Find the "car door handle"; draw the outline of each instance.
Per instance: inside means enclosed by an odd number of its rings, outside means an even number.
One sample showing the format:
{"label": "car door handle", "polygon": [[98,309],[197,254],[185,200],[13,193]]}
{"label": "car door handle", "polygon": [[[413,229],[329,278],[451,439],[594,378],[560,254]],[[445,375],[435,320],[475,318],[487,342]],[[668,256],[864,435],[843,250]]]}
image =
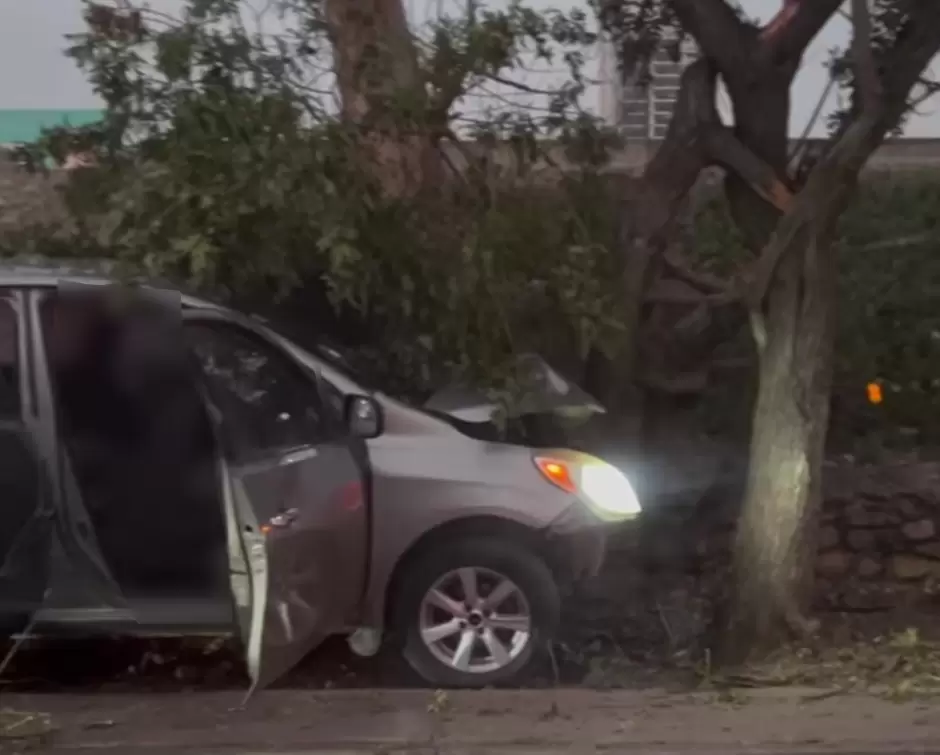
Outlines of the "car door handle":
{"label": "car door handle", "polygon": [[291,508],[278,513],[269,519],[268,524],[271,529],[285,529],[291,527],[299,515],[299,511],[295,508]]}
{"label": "car door handle", "polygon": [[318,454],[318,450],[315,448],[307,448],[290,453],[279,460],[278,464],[281,466],[286,466],[298,463],[310,459],[315,458]]}

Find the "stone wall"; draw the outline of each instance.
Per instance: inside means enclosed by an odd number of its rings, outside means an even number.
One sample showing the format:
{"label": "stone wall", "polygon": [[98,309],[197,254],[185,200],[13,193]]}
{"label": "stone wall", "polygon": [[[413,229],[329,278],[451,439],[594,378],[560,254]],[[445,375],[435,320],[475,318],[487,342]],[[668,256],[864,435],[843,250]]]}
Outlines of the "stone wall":
{"label": "stone wall", "polygon": [[[569,628],[571,636],[601,637],[621,647],[685,647],[705,637],[716,600],[729,585],[729,562],[740,491],[727,488],[705,492],[693,503],[651,506],[642,519],[612,534],[604,571],[589,587],[587,594],[576,601]],[[872,612],[935,606],[940,589],[940,463],[908,463],[885,466],[830,465],[825,480],[825,498],[817,562],[817,610],[843,612]]]}
{"label": "stone wall", "polygon": [[821,605],[834,609],[856,611],[886,610],[931,601],[940,584],[940,464],[910,464],[886,468],[840,469],[827,497],[819,544],[820,551],[816,565]]}
{"label": "stone wall", "polygon": [[[940,581],[940,463],[906,463],[887,466],[830,465],[824,482],[825,495],[816,568],[821,596],[844,595],[875,585],[889,585],[904,593],[922,593]],[[702,574],[719,571],[728,565],[737,512],[734,506],[712,490],[690,506],[664,504],[649,511],[645,521],[625,528],[611,539],[607,573],[634,568],[650,574],[669,571]],[[740,493],[727,489],[728,497],[738,498]],[[829,599],[829,605],[840,606],[839,599]],[[848,608],[875,608],[877,603],[869,606],[857,605]]]}

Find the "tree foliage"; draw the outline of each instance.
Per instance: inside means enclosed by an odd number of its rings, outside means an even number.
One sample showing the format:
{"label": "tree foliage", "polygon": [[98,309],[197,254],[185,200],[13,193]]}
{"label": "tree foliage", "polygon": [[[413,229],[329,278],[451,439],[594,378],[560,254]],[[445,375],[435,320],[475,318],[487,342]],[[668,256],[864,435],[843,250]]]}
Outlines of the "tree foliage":
{"label": "tree foliage", "polygon": [[[836,377],[833,400],[837,411],[832,429],[835,443],[870,452],[882,449],[940,448],[940,383],[940,313],[936,304],[940,298],[940,223],[940,180],[932,174],[875,177],[862,188],[842,224],[841,254],[844,273],[840,281],[840,306],[841,324],[837,346]],[[884,404],[868,404],[863,387],[870,380],[883,385]]]}
{"label": "tree foliage", "polygon": [[[936,449],[940,444],[940,397],[936,382],[940,369],[940,314],[936,303],[940,295],[940,217],[938,213],[940,178],[930,171],[874,174],[867,176],[839,224],[838,240],[840,261],[839,310],[833,389],[833,411],[829,446],[832,452],[870,455],[914,449]],[[724,276],[731,275],[746,253],[742,236],[732,221],[723,197],[715,196],[704,202],[695,215],[693,259],[697,267]],[[726,389],[714,384],[701,408],[712,420],[710,425],[722,432],[739,423],[749,407],[740,402],[742,373]],[[869,381],[882,384],[885,402],[872,406],[865,390]],[[732,353],[739,359],[748,359],[752,351],[739,339]]]}
{"label": "tree foliage", "polygon": [[[95,127],[49,133],[39,147],[58,158],[74,150],[94,151],[97,165],[78,172],[68,186],[67,201],[97,251],[140,269],[225,296],[262,297],[323,289],[335,305],[354,311],[377,330],[391,374],[425,386],[437,369],[498,382],[515,351],[564,346],[576,354],[616,333],[608,274],[610,230],[598,219],[599,166],[605,159],[605,136],[579,106],[583,46],[593,38],[583,13],[537,13],[517,1],[500,11],[475,3],[465,17],[437,19],[417,34],[423,100],[390,93],[380,105],[414,129],[430,130],[448,172],[447,181],[418,196],[391,197],[362,163],[361,136],[377,126],[344,120],[320,83],[330,63],[328,30],[321,4],[288,0],[269,3],[283,21],[277,35],[252,25],[238,0],[189,0],[180,19],[141,9],[130,13],[95,3],[87,4],[87,31],[74,37],[69,52],[106,103],[105,120]],[[572,74],[556,88],[541,93],[541,107],[525,109],[491,96],[483,108],[471,108],[472,96],[491,84],[514,90],[512,76],[523,60],[564,61]],[[552,170],[542,145],[546,139],[577,168],[566,176]],[[507,145],[500,162],[491,158],[498,145]]]}

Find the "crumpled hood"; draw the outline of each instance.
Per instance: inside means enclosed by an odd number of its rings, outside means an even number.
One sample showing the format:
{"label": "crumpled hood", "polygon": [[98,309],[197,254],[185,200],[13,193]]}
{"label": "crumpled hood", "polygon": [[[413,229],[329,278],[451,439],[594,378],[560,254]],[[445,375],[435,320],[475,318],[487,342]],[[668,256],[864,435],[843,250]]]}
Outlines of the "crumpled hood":
{"label": "crumpled hood", "polygon": [[[512,415],[553,414],[574,419],[585,419],[594,414],[605,413],[605,408],[595,399],[580,387],[564,378],[536,353],[519,356],[517,367],[521,396],[512,406]],[[491,422],[498,408],[497,404],[480,390],[463,385],[455,384],[446,387],[432,395],[424,405],[427,410],[450,415],[465,422],[478,423]]]}

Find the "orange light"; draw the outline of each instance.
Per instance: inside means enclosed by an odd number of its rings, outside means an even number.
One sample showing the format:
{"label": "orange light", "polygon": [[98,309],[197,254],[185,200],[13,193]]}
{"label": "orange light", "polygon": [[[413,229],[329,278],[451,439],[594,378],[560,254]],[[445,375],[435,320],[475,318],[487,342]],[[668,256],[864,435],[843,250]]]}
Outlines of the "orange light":
{"label": "orange light", "polygon": [[875,405],[883,403],[883,394],[881,386],[877,383],[871,382],[866,386],[867,397],[869,402]]}
{"label": "orange light", "polygon": [[535,463],[539,470],[548,481],[561,489],[573,494],[577,493],[577,488],[567,463],[556,459],[541,457],[536,457]]}

